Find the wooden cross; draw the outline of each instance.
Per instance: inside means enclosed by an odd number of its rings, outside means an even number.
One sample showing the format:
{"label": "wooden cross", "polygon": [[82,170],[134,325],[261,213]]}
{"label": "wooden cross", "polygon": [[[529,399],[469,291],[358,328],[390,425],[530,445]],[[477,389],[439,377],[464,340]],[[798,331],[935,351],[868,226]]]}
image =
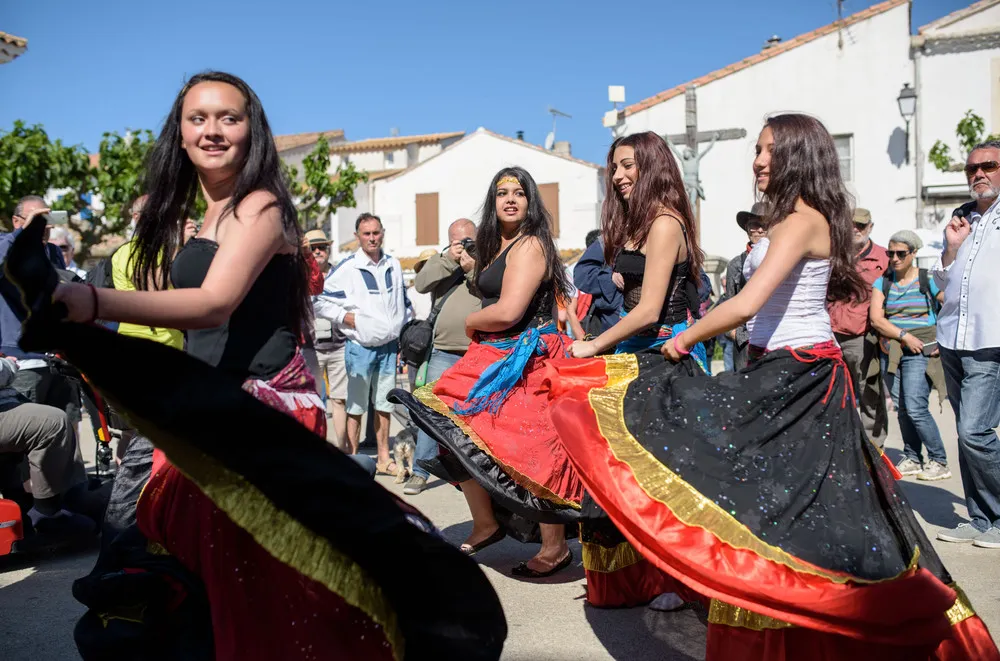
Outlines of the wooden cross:
{"label": "wooden cross", "polygon": [[[696,89],[693,85],[685,88],[685,116],[686,132],[681,134],[668,134],[663,136],[680,162],[685,186],[696,219],[700,221],[700,200],[705,198],[699,175],[699,163],[702,157],[707,154],[718,140],[732,140],[745,138],[747,134],[746,130],[741,128],[699,132],[697,125],[697,112]],[[699,153],[698,144],[708,142],[709,146]],[[680,142],[686,147],[681,151],[675,146]]]}

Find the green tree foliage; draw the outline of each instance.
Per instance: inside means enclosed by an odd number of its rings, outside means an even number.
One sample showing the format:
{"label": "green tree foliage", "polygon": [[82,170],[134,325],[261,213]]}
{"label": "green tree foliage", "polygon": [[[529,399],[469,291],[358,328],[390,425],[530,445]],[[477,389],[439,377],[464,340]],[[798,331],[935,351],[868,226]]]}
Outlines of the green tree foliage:
{"label": "green tree foliage", "polygon": [[59,140],[52,141],[41,125],[27,126],[23,121],[17,120],[10,131],[0,131],[0,222],[6,230],[11,230],[11,215],[18,200],[27,195],[44,195],[51,189],[68,189],[61,199],[53,204],[54,208],[76,214],[87,205],[82,196],[88,189],[90,170],[88,155],[82,146],[66,146]]}
{"label": "green tree foliage", "polygon": [[985,136],[985,121],[972,110],[968,110],[965,115],[958,123],[956,127],[956,136],[959,148],[959,154],[957,159],[952,159],[950,146],[940,140],[936,141],[928,153],[928,161],[940,171],[947,172],[961,170],[969,153],[975,145],[988,140],[1000,139],[997,134]]}
{"label": "green tree foliage", "polygon": [[299,221],[308,230],[323,227],[325,219],[339,208],[354,208],[356,204],[353,191],[355,186],[368,180],[367,172],[360,171],[351,163],[339,166],[333,176],[329,175],[330,160],[329,145],[325,138],[321,136],[314,148],[303,160],[303,176],[300,180],[297,168],[283,165],[299,215]]}
{"label": "green tree foliage", "polygon": [[[129,220],[124,211],[127,204],[138,195],[140,178],[146,156],[155,141],[149,130],[127,131],[124,136],[113,132],[102,135],[97,164],[92,167],[87,151],[80,145],[66,146],[59,140],[51,140],[41,125],[28,126],[22,121],[15,121],[11,131],[0,132],[0,222],[10,230],[10,217],[14,206],[21,197],[31,194],[45,195],[51,191],[60,195],[51,208],[68,211],[69,226],[81,239],[76,259],[82,263],[87,260],[93,247],[108,237],[123,233]],[[88,201],[99,196],[103,207],[100,216],[93,212]]]}

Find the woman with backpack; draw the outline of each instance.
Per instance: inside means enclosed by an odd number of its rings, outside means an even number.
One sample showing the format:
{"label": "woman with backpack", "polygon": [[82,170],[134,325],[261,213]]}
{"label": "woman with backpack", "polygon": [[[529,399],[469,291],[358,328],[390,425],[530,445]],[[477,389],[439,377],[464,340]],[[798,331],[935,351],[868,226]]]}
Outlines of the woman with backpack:
{"label": "woman with backpack", "polygon": [[[932,384],[941,394],[945,392],[944,375],[936,345],[936,314],[943,296],[925,269],[919,269],[915,260],[916,253],[923,245],[921,240],[912,230],[901,230],[891,237],[888,248],[890,271],[874,282],[870,310],[870,321],[882,339],[886,381],[897,407],[899,424],[904,445],[904,457],[896,467],[902,475],[916,475],[917,479],[930,481],[950,478],[951,474],[939,429],[929,410],[929,396]],[[922,448],[926,448],[928,459],[924,464],[922,460]]]}

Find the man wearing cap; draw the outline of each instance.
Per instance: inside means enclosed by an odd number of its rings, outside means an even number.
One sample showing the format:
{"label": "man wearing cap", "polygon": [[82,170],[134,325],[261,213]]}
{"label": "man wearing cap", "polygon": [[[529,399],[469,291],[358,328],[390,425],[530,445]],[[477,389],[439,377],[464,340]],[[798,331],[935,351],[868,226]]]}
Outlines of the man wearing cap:
{"label": "man wearing cap", "polygon": [[326,393],[329,403],[334,433],[334,441],[337,447],[344,451],[348,450],[346,427],[347,374],[344,359],[344,349],[347,339],[337,328],[333,320],[322,315],[323,304],[316,304],[327,295],[327,290],[333,291],[329,280],[334,271],[330,262],[331,243],[323,231],[316,229],[306,233],[305,238],[308,246],[324,278],[323,292],[313,297],[314,307],[314,345],[321,375],[325,380],[325,384],[320,388]]}
{"label": "man wearing cap", "polygon": [[[765,206],[762,202],[756,202],[749,211],[739,211],[736,217],[737,223],[742,230],[747,233],[748,242],[745,250],[730,261],[727,267],[723,293],[720,303],[738,294],[745,285],[746,281],[743,272],[746,259],[753,246],[761,240],[766,234],[764,218]],[[744,324],[725,335],[733,344],[733,370],[740,370],[747,366],[748,362],[749,334]]]}
{"label": "man wearing cap", "polygon": [[[477,226],[470,220],[463,218],[453,222],[448,229],[449,246],[440,253],[436,251],[415,265],[415,287],[418,292],[432,295],[432,310],[439,310],[434,326],[433,349],[426,367],[425,383],[433,383],[465,354],[470,342],[465,329],[465,318],[481,308],[481,300],[470,289],[474,273],[475,259],[467,250],[463,242],[474,240]],[[433,460],[437,455],[437,444],[426,434],[420,430],[417,436],[414,471],[404,488],[404,495],[418,495],[426,485],[428,474],[419,462]]]}
{"label": "man wearing cap", "polygon": [[[857,303],[837,302],[829,306],[831,325],[842,351],[853,381],[861,419],[865,430],[871,440],[881,447],[887,434],[888,415],[886,409],[880,364],[878,357],[878,337],[871,329],[869,320],[870,294],[865,300]],[[888,257],[885,249],[872,241],[870,237],[873,227],[870,210],[857,208],[854,214],[854,247],[856,251],[856,270],[868,286],[869,292],[875,281],[884,275],[888,266]]]}

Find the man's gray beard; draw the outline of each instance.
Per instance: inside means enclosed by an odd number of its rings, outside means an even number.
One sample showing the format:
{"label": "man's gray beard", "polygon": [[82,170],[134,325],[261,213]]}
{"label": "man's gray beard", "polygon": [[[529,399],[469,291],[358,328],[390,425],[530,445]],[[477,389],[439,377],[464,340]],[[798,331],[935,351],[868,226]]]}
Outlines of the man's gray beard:
{"label": "man's gray beard", "polygon": [[1000,187],[988,183],[989,189],[981,193],[976,192],[971,184],[969,189],[972,199],[979,201],[991,201],[996,199],[1000,194]]}

